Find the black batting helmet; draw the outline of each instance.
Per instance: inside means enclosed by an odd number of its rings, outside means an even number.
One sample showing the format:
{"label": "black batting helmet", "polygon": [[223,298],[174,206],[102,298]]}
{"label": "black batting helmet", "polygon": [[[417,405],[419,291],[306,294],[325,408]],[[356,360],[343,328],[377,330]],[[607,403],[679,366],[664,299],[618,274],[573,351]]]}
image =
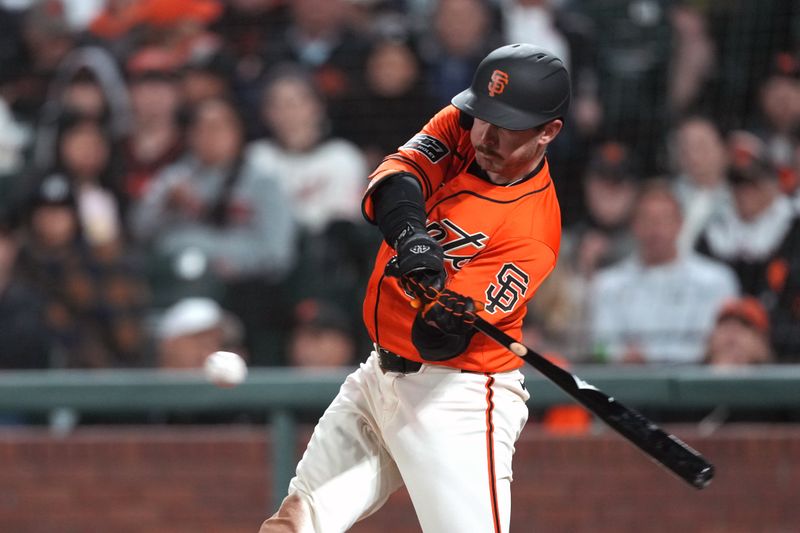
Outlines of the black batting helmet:
{"label": "black batting helmet", "polygon": [[483,59],[477,68],[471,86],[453,98],[451,103],[458,109],[472,116],[509,130],[523,130],[536,127],[556,118],[563,118],[568,110],[570,99],[570,77],[562,61],[550,52],[540,47],[528,44],[510,44],[494,50]]}

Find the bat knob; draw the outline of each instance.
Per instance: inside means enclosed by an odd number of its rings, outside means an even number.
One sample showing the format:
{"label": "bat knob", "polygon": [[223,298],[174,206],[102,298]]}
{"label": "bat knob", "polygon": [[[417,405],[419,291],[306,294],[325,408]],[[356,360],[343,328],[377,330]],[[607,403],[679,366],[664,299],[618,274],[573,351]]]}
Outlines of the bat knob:
{"label": "bat knob", "polygon": [[698,489],[702,489],[708,486],[713,478],[715,473],[714,466],[709,464],[706,468],[702,469],[696,476],[692,484]]}

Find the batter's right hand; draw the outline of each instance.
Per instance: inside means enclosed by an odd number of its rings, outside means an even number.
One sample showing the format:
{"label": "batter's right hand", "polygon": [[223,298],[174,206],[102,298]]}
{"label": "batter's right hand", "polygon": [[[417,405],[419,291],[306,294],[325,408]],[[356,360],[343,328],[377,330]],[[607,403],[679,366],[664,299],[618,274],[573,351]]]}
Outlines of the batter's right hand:
{"label": "batter's right hand", "polygon": [[443,262],[444,254],[441,245],[425,231],[408,225],[401,233],[395,242],[396,260],[394,271],[404,289],[419,298],[430,300],[444,287],[446,276]]}

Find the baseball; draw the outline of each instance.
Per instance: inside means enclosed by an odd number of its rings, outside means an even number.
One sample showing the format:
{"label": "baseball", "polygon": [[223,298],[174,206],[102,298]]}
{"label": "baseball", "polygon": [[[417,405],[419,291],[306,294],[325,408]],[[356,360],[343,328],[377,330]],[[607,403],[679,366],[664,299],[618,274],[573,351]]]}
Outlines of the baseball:
{"label": "baseball", "polygon": [[209,355],[205,360],[203,368],[206,379],[211,382],[219,386],[226,387],[232,387],[237,385],[244,381],[247,375],[248,371],[246,364],[240,355],[232,352],[222,351],[218,351]]}

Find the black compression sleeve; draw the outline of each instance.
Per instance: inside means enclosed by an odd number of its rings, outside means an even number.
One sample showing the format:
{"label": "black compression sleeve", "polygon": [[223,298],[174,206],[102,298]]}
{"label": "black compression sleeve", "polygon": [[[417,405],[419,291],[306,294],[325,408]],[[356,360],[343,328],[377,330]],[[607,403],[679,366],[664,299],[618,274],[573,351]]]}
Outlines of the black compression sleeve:
{"label": "black compression sleeve", "polygon": [[425,230],[426,215],[422,190],[417,180],[411,174],[401,173],[389,177],[372,192],[372,198],[376,222],[387,243],[392,246],[401,232],[409,225],[416,229]]}

